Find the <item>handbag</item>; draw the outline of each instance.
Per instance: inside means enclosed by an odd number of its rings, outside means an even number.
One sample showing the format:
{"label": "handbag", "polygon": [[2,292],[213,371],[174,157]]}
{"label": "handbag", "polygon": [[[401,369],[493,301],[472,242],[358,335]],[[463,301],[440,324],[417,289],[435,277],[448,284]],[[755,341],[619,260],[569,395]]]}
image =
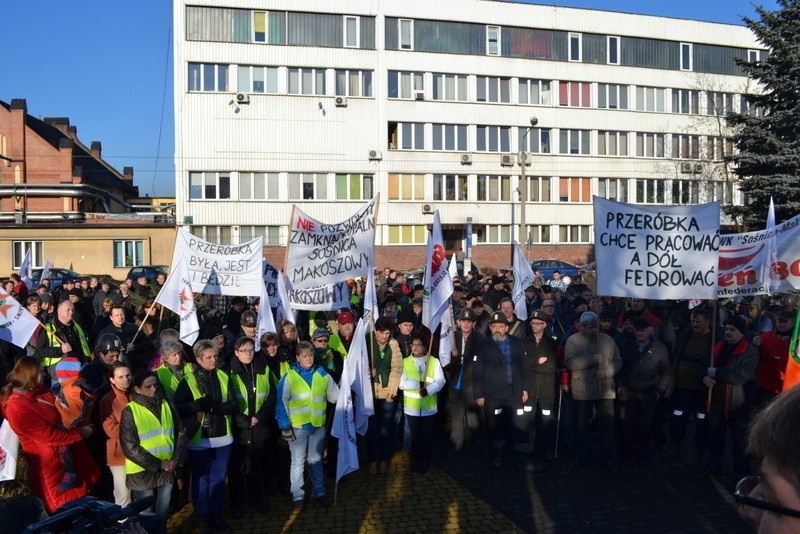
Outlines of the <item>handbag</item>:
{"label": "handbag", "polygon": [[6,419],[0,426],[0,481],[14,480],[16,476],[17,460],[19,452],[19,441],[17,436]]}

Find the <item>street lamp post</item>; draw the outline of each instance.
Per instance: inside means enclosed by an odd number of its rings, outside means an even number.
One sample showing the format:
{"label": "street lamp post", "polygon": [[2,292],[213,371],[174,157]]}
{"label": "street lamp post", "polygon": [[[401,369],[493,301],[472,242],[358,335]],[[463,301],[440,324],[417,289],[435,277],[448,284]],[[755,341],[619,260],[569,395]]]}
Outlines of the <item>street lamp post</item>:
{"label": "street lamp post", "polygon": [[527,155],[527,150],[525,150],[525,141],[529,133],[538,123],[538,118],[534,116],[530,118],[530,124],[522,138],[521,145],[522,150],[518,153],[518,162],[520,166],[520,206],[520,238],[521,242],[527,244],[528,234],[526,224],[526,203],[529,197],[529,190],[526,177]]}
{"label": "street lamp post", "polygon": [[515,222],[515,203],[513,199],[513,195],[515,192],[519,194],[521,189],[517,188],[510,192],[511,198],[511,215],[510,238],[510,264],[513,268],[514,263],[515,251],[515,242],[514,238],[513,233]]}

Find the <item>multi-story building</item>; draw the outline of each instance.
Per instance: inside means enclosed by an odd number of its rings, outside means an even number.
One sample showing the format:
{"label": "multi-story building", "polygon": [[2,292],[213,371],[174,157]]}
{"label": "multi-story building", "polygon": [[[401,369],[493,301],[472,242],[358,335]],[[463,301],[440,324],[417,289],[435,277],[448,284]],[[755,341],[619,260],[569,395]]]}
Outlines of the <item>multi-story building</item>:
{"label": "multi-story building", "polygon": [[508,265],[511,239],[528,244],[528,255],[582,261],[592,254],[592,195],[633,203],[665,205],[740,200],[724,157],[733,150],[723,115],[730,110],[749,110],[746,94],[754,90],[735,60],[754,60],[766,53],[744,26],[620,13],[484,0],[387,2],[364,0],[336,3],[322,1],[185,0],[175,3],[176,222],[210,241],[237,243],[264,235],[266,257],[282,266],[292,204],[324,222],[346,219],[365,200],[379,193],[376,266],[419,267],[433,212],[439,209],[449,250],[469,245],[478,266]]}

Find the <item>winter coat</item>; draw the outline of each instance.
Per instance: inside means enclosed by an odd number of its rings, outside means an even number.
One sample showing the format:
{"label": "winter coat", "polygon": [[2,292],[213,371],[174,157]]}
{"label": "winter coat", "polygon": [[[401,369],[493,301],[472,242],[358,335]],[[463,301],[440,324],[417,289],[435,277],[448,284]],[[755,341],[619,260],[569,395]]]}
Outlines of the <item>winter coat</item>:
{"label": "winter coat", "polygon": [[715,347],[714,366],[716,370],[714,380],[716,381],[715,388],[721,387],[725,388],[723,411],[726,416],[736,411],[749,409],[754,404],[753,394],[755,386],[754,381],[759,363],[758,349],[743,337],[734,348],[724,367],[718,366],[721,351],[727,342],[722,340]]}
{"label": "winter coat", "polygon": [[[477,359],[473,364],[473,395],[475,399],[484,398],[505,398],[508,390],[506,378],[505,358],[501,350],[492,337],[486,337],[477,348]],[[523,391],[529,391],[530,387],[529,367],[522,341],[514,336],[506,336],[511,343],[512,373],[512,382],[511,386],[513,397],[521,403]]]}
{"label": "winter coat", "polygon": [[[460,329],[456,329],[454,333],[454,345],[458,355],[451,357],[451,361],[447,368],[447,373],[448,385],[454,390],[461,376],[461,390],[468,395],[472,395],[473,389],[473,365],[477,357],[477,348],[486,337],[473,329],[470,335],[463,342],[463,335]],[[462,362],[463,364],[463,374],[462,371]]]}
{"label": "winter coat", "polygon": [[671,367],[668,352],[664,344],[651,338],[644,351],[640,351],[636,340],[624,343],[620,348],[623,366],[619,376],[621,384],[631,389],[638,390],[646,390],[654,387],[660,396],[667,391],[672,378]]}
{"label": "winter coat", "polygon": [[[556,360],[557,356],[558,347],[555,341],[546,332],[538,343],[532,335],[525,338],[523,342],[528,360],[531,373],[531,388],[529,392],[529,398],[553,399],[555,396],[555,388],[557,364]],[[539,357],[546,357],[547,359],[543,364],[539,364]]]}
{"label": "winter coat", "polygon": [[121,415],[123,410],[129,401],[129,395],[126,393],[112,386],[110,391],[100,400],[99,411],[103,429],[108,437],[106,444],[106,463],[110,466],[120,466],[125,464],[125,459],[120,442],[119,435],[119,430]]}
{"label": "winter coat", "polygon": [[[143,468],[141,472],[126,475],[126,486],[132,491],[143,491],[163,486],[173,481],[174,472],[166,472],[160,469],[162,461],[141,447],[139,435],[130,406],[126,406],[121,412],[119,435],[124,456]],[[185,462],[186,456],[187,439],[185,430],[177,411],[170,401],[166,401],[172,412],[174,424],[175,450],[174,457],[181,466]],[[160,422],[162,403],[162,397],[159,391],[153,398],[133,392],[131,396],[131,402],[135,402],[148,409]]]}
{"label": "winter coat", "polygon": [[[617,346],[611,337],[598,332],[596,339],[591,339],[582,332],[578,332],[567,339],[565,346],[565,364],[572,372],[571,384],[574,400],[589,400],[612,399],[616,398],[616,386],[614,378],[621,368],[623,363]],[[600,364],[595,363],[595,357],[598,353],[604,355],[604,361]],[[605,379],[599,379],[595,373],[599,370],[605,371]]]}
{"label": "winter coat", "polygon": [[[17,435],[28,464],[28,480],[32,494],[42,499],[49,513],[65,504],[86,495],[88,491],[100,478],[100,471],[89,452],[78,428],[68,429],[61,428],[61,417],[54,405],[55,398],[45,387],[34,390],[14,390],[9,397],[3,413]],[[61,458],[57,449],[62,446],[69,446],[72,453],[78,477],[78,485],[66,491],[59,491],[58,486],[64,476]]]}
{"label": "winter coat", "polygon": [[[386,400],[397,396],[400,380],[403,370],[403,357],[398,342],[393,339],[389,339],[388,343],[381,349],[378,343],[374,338],[370,340],[368,335],[367,343],[371,348],[369,356],[370,358],[370,366],[374,366],[378,371],[377,375],[372,379],[373,387],[373,394],[375,399]],[[383,381],[382,376],[387,374],[388,370],[388,380]]]}
{"label": "winter coat", "polygon": [[234,374],[244,382],[248,397],[248,405],[252,414],[255,404],[255,394],[253,390],[253,378],[251,373],[258,375],[267,374],[270,385],[270,392],[259,410],[251,416],[258,419],[258,425],[251,427],[251,417],[239,412],[234,415],[233,433],[237,443],[242,443],[249,440],[256,442],[265,441],[270,435],[270,423],[274,419],[276,396],[276,389],[269,379],[269,370],[267,366],[266,357],[261,354],[257,353],[252,361],[252,368],[243,364],[234,356],[231,360],[231,387],[235,388],[233,380]]}

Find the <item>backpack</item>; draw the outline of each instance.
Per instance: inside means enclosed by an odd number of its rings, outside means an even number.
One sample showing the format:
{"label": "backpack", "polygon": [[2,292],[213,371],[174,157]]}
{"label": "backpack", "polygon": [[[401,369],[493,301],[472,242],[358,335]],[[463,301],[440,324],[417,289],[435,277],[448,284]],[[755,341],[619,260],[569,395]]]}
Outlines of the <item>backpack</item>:
{"label": "backpack", "polygon": [[90,385],[79,375],[62,383],[61,388],[56,397],[56,401],[55,405],[61,416],[63,424],[65,428],[74,428],[90,424],[90,418],[92,410],[96,402],[96,395]]}

